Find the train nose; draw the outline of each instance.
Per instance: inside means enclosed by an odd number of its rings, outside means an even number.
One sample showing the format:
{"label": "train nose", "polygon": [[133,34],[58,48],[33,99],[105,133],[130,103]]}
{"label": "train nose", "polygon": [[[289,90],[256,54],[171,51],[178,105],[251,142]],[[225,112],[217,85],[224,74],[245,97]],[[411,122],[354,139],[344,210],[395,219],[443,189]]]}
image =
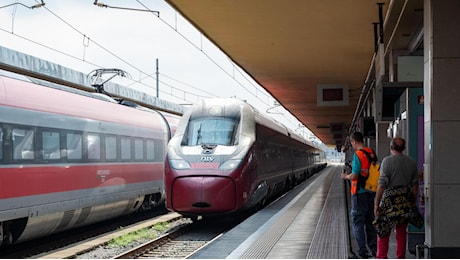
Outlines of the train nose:
{"label": "train nose", "polygon": [[171,205],[174,210],[180,212],[191,212],[199,214],[211,214],[217,212],[229,212],[235,210],[237,204],[235,183],[231,179],[226,177],[204,176],[190,176],[178,178],[173,182],[172,190]]}

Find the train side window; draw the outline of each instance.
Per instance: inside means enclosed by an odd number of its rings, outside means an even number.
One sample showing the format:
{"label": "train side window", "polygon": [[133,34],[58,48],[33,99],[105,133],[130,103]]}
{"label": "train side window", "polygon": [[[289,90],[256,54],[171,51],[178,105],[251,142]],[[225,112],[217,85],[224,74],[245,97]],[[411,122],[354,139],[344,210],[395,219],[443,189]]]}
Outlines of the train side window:
{"label": "train side window", "polygon": [[67,154],[67,159],[74,160],[81,160],[82,158],[82,135],[77,133],[68,133],[66,134]]}
{"label": "train side window", "polygon": [[35,157],[34,150],[35,152],[34,135],[34,131],[30,129],[27,129],[13,128],[13,133],[12,137],[13,143],[13,159],[17,160],[34,159]]}
{"label": "train side window", "polygon": [[135,138],[134,141],[134,159],[137,161],[143,161],[144,159],[144,146],[143,139],[137,138]]}
{"label": "train side window", "polygon": [[116,161],[117,159],[117,140],[116,136],[110,135],[106,135],[105,141],[106,153],[106,160],[112,161]]}
{"label": "train side window", "polygon": [[130,160],[131,160],[131,139],[130,137],[121,137],[121,159],[125,161]]}
{"label": "train side window", "polygon": [[0,161],[3,161],[3,130],[0,125]]}
{"label": "train side window", "polygon": [[154,161],[155,157],[155,149],[154,140],[150,139],[147,139],[146,142],[146,160],[149,161]]}
{"label": "train side window", "polygon": [[101,148],[100,135],[91,133],[87,135],[87,139],[88,159],[91,160],[100,160],[101,156]]}
{"label": "train side window", "polygon": [[42,153],[43,159],[60,159],[61,157],[60,137],[60,133],[57,131],[42,131],[42,147],[43,145]]}

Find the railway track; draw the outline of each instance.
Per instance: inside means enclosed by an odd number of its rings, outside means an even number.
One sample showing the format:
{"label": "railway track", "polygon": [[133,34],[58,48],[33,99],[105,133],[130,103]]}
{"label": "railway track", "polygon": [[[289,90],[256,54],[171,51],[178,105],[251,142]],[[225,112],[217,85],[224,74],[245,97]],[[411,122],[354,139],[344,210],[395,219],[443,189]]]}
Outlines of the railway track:
{"label": "railway track", "polygon": [[44,258],[61,259],[80,258],[83,254],[91,251],[97,248],[101,248],[108,244],[112,239],[120,237],[146,228],[150,228],[159,223],[169,223],[178,222],[182,220],[182,216],[178,214],[174,213],[170,213],[148,220],[137,223],[130,226],[127,226],[115,232],[108,233],[71,246],[50,252],[38,256],[33,258]]}
{"label": "railway track", "polygon": [[152,258],[186,258],[230,229],[235,226],[238,222],[228,222],[202,220],[183,227],[175,231],[165,235],[155,240],[146,243],[116,256],[115,259],[129,259]]}
{"label": "railway track", "polygon": [[166,210],[148,212],[102,222],[98,224],[67,231],[50,236],[44,239],[35,240],[0,249],[0,258],[14,259],[31,258],[72,258],[72,255],[87,251],[101,243],[107,242],[114,237],[122,235],[133,229],[140,228],[139,226],[146,225],[162,221],[173,221],[182,217],[178,214],[172,213],[167,214]]}

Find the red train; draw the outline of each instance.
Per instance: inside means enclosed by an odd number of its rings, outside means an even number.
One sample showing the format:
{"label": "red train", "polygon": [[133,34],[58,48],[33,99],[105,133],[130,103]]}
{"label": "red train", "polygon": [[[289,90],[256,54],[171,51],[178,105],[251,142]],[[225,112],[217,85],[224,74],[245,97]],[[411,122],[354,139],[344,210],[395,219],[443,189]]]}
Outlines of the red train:
{"label": "red train", "polygon": [[[10,244],[130,213],[140,209],[150,208],[164,201],[164,169],[165,151],[170,135],[170,126],[163,115],[153,110],[146,111],[90,97],[88,93],[72,93],[0,75],[0,244]],[[174,121],[178,116],[170,116]]]}
{"label": "red train", "polygon": [[167,151],[165,178],[166,205],[168,209],[189,216],[207,216],[239,212],[260,206],[326,166],[324,162],[324,153],[284,126],[258,112],[255,108],[244,102],[234,99],[206,99],[195,105],[184,114],[174,136],[169,143]]}

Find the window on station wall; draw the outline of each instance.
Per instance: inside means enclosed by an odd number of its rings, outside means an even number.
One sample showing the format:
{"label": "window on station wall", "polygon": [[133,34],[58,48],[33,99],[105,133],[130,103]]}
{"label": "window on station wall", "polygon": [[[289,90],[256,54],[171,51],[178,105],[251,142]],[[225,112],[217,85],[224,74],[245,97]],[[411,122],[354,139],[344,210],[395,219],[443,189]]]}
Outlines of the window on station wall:
{"label": "window on station wall", "polygon": [[116,136],[112,135],[107,135],[105,139],[106,153],[106,160],[113,161],[117,160],[117,140]]}
{"label": "window on station wall", "polygon": [[101,156],[100,137],[98,134],[91,133],[87,135],[87,139],[88,159],[90,160],[100,160]]}
{"label": "window on station wall", "polygon": [[131,160],[131,138],[129,137],[121,137],[120,143],[121,145],[121,159],[125,161]]}
{"label": "window on station wall", "polygon": [[134,159],[137,161],[142,161],[144,158],[144,146],[143,139],[137,138],[135,138],[134,141]]}
{"label": "window on station wall", "polygon": [[146,141],[146,160],[149,161],[154,161],[155,157],[155,151],[154,140],[148,139]]}
{"label": "window on station wall", "polygon": [[66,136],[67,157],[67,159],[72,160],[81,160],[82,158],[82,135],[78,133],[67,133]]}
{"label": "window on station wall", "polygon": [[60,136],[60,135],[59,131],[42,131],[42,155],[44,160],[52,159],[60,159],[61,157]]}
{"label": "window on station wall", "polygon": [[35,149],[34,138],[34,131],[30,129],[17,128],[13,128],[12,140],[13,142],[13,160],[21,160],[34,159],[35,157],[34,153]]}

